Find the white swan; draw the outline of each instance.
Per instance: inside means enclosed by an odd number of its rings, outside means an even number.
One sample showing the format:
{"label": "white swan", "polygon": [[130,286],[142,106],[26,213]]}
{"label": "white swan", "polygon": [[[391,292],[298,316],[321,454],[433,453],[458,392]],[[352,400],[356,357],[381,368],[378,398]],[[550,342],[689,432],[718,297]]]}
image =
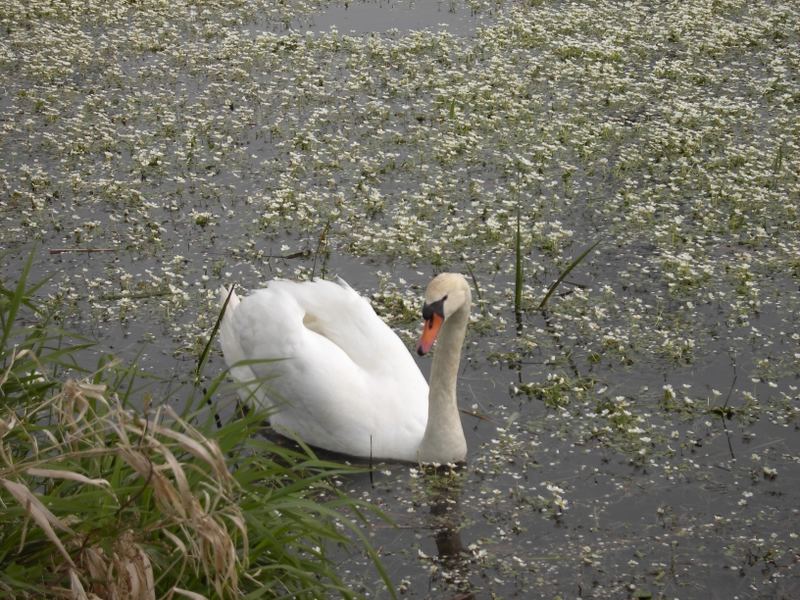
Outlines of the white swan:
{"label": "white swan", "polygon": [[[432,364],[430,390],[404,343],[375,313],[367,301],[341,280],[302,282],[275,280],[241,300],[232,293],[219,330],[223,352],[242,397],[274,411],[269,419],[276,430],[316,447],[355,456],[444,464],[465,461],[466,443],[456,401],[456,380],[471,304],[470,288],[463,276],[446,272],[435,277],[427,286],[423,315],[425,322],[417,351],[421,355],[429,351],[438,335],[439,340]],[[228,292],[222,288],[220,299],[224,302]]]}

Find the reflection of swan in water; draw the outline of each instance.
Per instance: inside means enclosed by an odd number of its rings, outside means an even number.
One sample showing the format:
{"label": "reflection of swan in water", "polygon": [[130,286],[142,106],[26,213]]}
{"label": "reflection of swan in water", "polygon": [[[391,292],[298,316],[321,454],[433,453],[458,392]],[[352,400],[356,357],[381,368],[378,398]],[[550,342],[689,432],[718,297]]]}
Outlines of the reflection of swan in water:
{"label": "reflection of swan in water", "polygon": [[[427,287],[423,312],[425,324],[417,353],[428,353],[438,336],[439,340],[432,366],[429,388],[405,345],[375,313],[367,302],[341,280],[304,282],[274,281],[241,300],[231,291],[220,327],[220,341],[232,377],[241,383],[240,395],[274,411],[270,418],[273,428],[314,446],[348,455],[441,464],[465,461],[467,448],[456,401],[456,378],[471,305],[470,289],[463,276],[444,272],[433,279]],[[222,289],[223,303],[228,294]]]}
{"label": "reflection of swan in water", "polygon": [[448,598],[452,600],[470,600],[474,598],[470,581],[470,557],[461,538],[461,531],[463,520],[460,504],[461,489],[463,482],[463,474],[451,470],[441,471],[426,475],[427,491],[430,505],[431,525],[437,550],[438,561],[444,568],[444,579],[449,588],[455,588],[456,594]]}

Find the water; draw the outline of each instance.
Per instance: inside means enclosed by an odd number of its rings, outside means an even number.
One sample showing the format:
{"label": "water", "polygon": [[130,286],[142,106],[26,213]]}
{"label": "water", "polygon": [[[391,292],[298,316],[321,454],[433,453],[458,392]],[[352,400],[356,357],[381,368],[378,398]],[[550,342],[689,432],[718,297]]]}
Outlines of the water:
{"label": "water", "polygon": [[403,0],[386,1],[378,0],[373,2],[331,3],[318,12],[313,12],[307,19],[312,31],[326,32],[333,28],[344,33],[365,34],[384,34],[395,31],[404,32],[423,30],[439,30],[450,31],[458,35],[469,35],[482,23],[491,23],[492,10],[474,11],[461,2],[445,1],[422,2]]}
{"label": "water", "polygon": [[[476,303],[459,383],[459,400],[470,449],[468,465],[456,474],[436,477],[395,463],[341,482],[342,488],[383,508],[398,526],[371,518],[368,532],[405,597],[770,598],[797,597],[800,328],[800,235],[796,111],[799,13],[794,5],[689,3],[660,7],[634,3],[413,3],[206,3],[195,8],[95,7],[79,18],[65,10],[34,18],[10,5],[4,8],[0,156],[3,280],[13,280],[29,251],[36,251],[36,276],[54,276],[45,288],[65,325],[99,341],[97,353],[133,358],[156,379],[149,391],[178,405],[216,317],[216,289],[232,282],[251,290],[274,278],[339,274],[364,294],[410,346],[418,333],[421,291],[432,274],[446,268],[474,274]],[[386,597],[364,555],[333,549],[347,580],[371,596]],[[518,206],[523,225],[524,316],[518,327],[513,310],[514,236]],[[536,309],[547,288],[576,256],[597,239],[601,244],[562,282],[543,313]],[[223,367],[216,353],[205,371],[208,380]]]}

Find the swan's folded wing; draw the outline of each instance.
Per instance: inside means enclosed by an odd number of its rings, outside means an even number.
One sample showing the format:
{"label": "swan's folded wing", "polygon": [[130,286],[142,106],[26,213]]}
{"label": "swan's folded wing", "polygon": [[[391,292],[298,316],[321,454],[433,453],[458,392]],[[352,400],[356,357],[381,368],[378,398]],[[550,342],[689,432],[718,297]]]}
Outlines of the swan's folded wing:
{"label": "swan's folded wing", "polygon": [[302,324],[305,328],[331,341],[362,369],[377,372],[387,368],[393,371],[400,369],[418,371],[416,364],[404,344],[384,321],[375,312],[367,300],[352,289],[342,280],[338,283],[322,280],[299,283],[284,281],[270,283],[270,288],[291,297],[297,305]]}
{"label": "swan's folded wing", "polygon": [[274,426],[299,437],[310,444],[349,454],[399,457],[401,453],[410,461],[423,432],[427,415],[427,385],[408,351],[396,335],[380,320],[366,301],[353,291],[329,282],[310,283],[272,282],[268,289],[258,291],[241,301],[233,316],[232,327],[243,357],[252,362],[248,366],[278,410],[271,419]]}

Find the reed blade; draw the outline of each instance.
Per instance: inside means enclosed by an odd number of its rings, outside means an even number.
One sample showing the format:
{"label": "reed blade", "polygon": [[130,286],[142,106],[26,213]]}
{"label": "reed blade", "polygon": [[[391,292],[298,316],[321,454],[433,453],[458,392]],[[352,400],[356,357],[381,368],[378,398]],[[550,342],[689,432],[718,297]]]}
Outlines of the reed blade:
{"label": "reed blade", "polygon": [[514,298],[515,313],[520,316],[522,309],[522,292],[524,276],[522,262],[520,212],[519,208],[517,209],[516,224],[515,257],[515,300]]}
{"label": "reed blade", "polygon": [[598,240],[581,253],[577,258],[573,260],[549,288],[546,294],[538,306],[538,310],[543,310],[547,302],[559,285],[578,264],[583,261],[586,256],[600,244],[601,240]]}
{"label": "reed blade", "polygon": [[209,356],[212,343],[219,329],[226,310],[234,291],[234,286],[231,285],[226,298],[218,314],[215,324],[199,358],[195,370],[195,381],[198,382],[202,373]]}

